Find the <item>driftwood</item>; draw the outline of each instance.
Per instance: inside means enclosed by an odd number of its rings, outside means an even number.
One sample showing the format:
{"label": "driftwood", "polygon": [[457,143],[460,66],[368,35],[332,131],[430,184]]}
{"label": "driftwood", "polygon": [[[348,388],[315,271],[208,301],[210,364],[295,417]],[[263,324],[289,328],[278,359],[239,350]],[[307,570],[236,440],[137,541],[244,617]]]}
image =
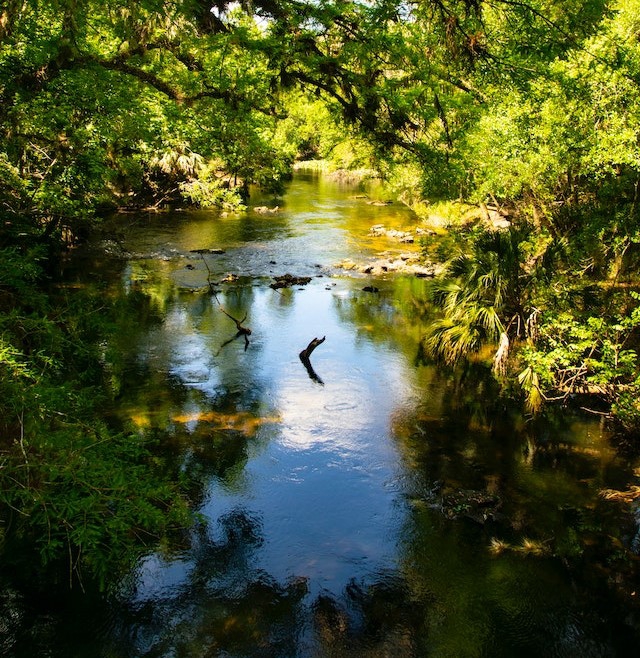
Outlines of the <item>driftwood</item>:
{"label": "driftwood", "polygon": [[326,336],[325,336],[319,340],[316,336],[308,345],[308,346],[299,353],[299,357],[308,372],[310,378],[320,384],[324,384],[323,380],[318,376],[310,362],[310,357],[313,351],[326,340]]}
{"label": "driftwood", "polygon": [[248,338],[252,333],[251,329],[242,325],[242,323],[246,320],[247,315],[246,314],[242,320],[239,320],[227,312],[221,305],[220,311],[232,320],[236,324],[237,332],[234,336],[229,339],[222,344],[218,353],[226,346],[241,336],[244,337],[245,343],[245,352],[249,345],[249,340]]}
{"label": "driftwood", "polygon": [[220,311],[232,320],[236,325],[238,331],[238,335],[244,335],[246,336],[251,335],[252,332],[250,328],[242,326],[242,323],[247,319],[247,313],[241,321],[237,319],[226,311],[220,306]]}

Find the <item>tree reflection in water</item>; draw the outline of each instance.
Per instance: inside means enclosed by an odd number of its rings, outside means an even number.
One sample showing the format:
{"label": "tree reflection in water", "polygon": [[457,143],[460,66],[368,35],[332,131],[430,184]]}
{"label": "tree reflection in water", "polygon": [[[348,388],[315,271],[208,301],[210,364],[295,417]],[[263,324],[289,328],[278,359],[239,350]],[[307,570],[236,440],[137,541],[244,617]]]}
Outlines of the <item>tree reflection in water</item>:
{"label": "tree reflection in water", "polygon": [[417,601],[411,588],[395,574],[380,574],[378,580],[368,583],[351,580],[340,597],[323,592],[311,597],[307,579],[295,577],[283,584],[277,582],[265,572],[252,566],[256,554],[264,540],[260,519],[243,509],[236,509],[218,519],[220,538],[214,542],[203,523],[192,536],[188,574],[183,581],[151,591],[149,598],[140,598],[130,592],[127,616],[122,620],[114,648],[119,656],[151,655],[156,656],[297,656],[423,656],[426,618],[423,607],[425,601]]}

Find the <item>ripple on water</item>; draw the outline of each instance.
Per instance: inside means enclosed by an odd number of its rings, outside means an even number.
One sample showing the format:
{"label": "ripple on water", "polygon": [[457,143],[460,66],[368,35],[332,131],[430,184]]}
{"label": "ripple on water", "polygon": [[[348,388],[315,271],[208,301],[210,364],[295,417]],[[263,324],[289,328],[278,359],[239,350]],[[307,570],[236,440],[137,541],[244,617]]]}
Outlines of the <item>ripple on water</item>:
{"label": "ripple on water", "polygon": [[337,402],[324,405],[324,409],[328,411],[334,412],[341,411],[347,411],[352,410],[358,408],[359,404],[353,400],[349,402]]}

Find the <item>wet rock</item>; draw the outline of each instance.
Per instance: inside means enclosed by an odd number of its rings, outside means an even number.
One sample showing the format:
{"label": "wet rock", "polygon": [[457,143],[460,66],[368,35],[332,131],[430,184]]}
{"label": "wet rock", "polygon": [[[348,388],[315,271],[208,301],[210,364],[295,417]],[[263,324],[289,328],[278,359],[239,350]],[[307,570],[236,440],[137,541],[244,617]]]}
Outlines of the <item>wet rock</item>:
{"label": "wet rock", "polygon": [[380,289],[374,286],[366,286],[362,288],[362,291],[374,293],[378,293]]}
{"label": "wet rock", "polygon": [[442,495],[441,508],[443,515],[452,520],[465,517],[482,524],[491,519],[495,518],[497,512],[503,503],[500,497],[485,490],[469,490],[461,489]]}
{"label": "wet rock", "polygon": [[280,211],[279,205],[272,208],[265,206],[258,206],[253,209],[255,213],[262,214],[274,214]]}
{"label": "wet rock", "polygon": [[205,254],[222,254],[226,253],[225,250],[217,248],[202,248],[200,249],[196,249],[190,250],[190,253],[198,254],[202,255]]}
{"label": "wet rock", "polygon": [[230,283],[237,282],[239,278],[238,275],[232,273],[228,273],[223,279],[221,279],[220,283]]}
{"label": "wet rock", "polygon": [[378,224],[371,227],[368,234],[374,237],[386,237],[390,239],[396,240],[401,243],[409,244],[414,243],[415,239],[413,233],[407,231],[403,231],[395,229],[388,229],[383,225]]}
{"label": "wet rock", "polygon": [[274,277],[275,281],[269,285],[273,289],[288,288],[294,286],[303,286],[307,284],[311,281],[311,277],[297,277],[288,273],[279,277]]}
{"label": "wet rock", "polygon": [[346,260],[337,264],[336,267],[349,271],[356,271],[360,273],[375,276],[383,276],[389,273],[395,273],[413,275],[420,278],[430,278],[435,276],[443,269],[442,265],[426,262],[414,253],[403,253],[399,254],[391,254],[387,255],[383,254],[375,260],[362,263],[356,263],[351,260]]}
{"label": "wet rock", "polygon": [[347,259],[343,261],[342,261],[335,266],[338,268],[340,268],[348,271],[352,271],[357,269],[358,265],[353,260]]}

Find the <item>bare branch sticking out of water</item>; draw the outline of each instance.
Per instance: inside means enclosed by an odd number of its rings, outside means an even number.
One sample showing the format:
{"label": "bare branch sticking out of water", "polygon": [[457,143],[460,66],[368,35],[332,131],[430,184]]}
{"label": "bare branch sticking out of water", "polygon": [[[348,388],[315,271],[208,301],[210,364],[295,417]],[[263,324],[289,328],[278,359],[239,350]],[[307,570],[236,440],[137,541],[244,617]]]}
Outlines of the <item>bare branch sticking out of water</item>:
{"label": "bare branch sticking out of water", "polygon": [[251,335],[252,332],[250,328],[242,326],[242,323],[247,319],[247,314],[245,314],[244,318],[241,320],[236,319],[235,317],[230,314],[220,305],[220,311],[232,320],[236,325],[238,331],[238,335],[247,335],[245,336]]}
{"label": "bare branch sticking out of water", "polygon": [[326,340],[326,335],[321,338],[323,339],[315,338],[308,344],[308,346],[299,353],[299,357],[306,369],[311,379],[316,382],[322,385],[324,384],[323,380],[318,376],[310,362],[310,357],[313,351]]}
{"label": "bare branch sticking out of water", "polygon": [[252,330],[242,324],[247,319],[247,315],[246,313],[242,320],[239,320],[227,312],[222,306],[215,293],[214,296],[220,307],[220,311],[234,322],[238,331],[234,336],[223,343],[217,354],[226,346],[241,336],[244,337],[245,343],[245,352],[249,345],[249,341],[248,336],[252,335]]}
{"label": "bare branch sticking out of water", "polygon": [[205,266],[207,270],[207,282],[211,293],[217,298],[216,294],[217,292],[214,286],[217,285],[211,279],[212,274],[208,264],[204,256],[204,253],[199,253]]}

